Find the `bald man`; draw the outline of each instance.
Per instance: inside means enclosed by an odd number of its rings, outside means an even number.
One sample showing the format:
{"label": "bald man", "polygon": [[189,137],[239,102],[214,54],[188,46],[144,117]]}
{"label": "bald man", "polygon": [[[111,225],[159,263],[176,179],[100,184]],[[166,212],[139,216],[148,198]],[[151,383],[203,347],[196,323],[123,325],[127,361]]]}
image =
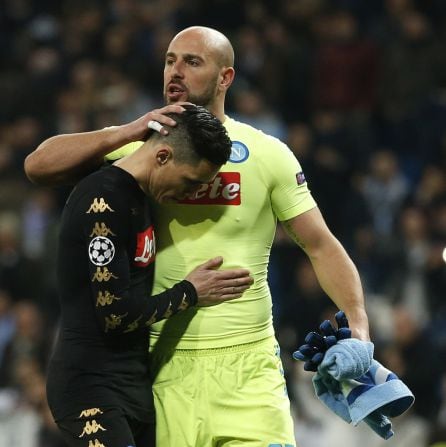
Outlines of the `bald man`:
{"label": "bald man", "polygon": [[181,111],[181,102],[188,101],[205,106],[224,123],[232,142],[231,158],[212,182],[203,186],[192,196],[171,205],[159,205],[155,211],[162,230],[158,236],[159,248],[154,292],[170,286],[182,278],[189,269],[208,258],[217,246],[226,267],[243,266],[249,268],[254,277],[254,285],[240,298],[217,307],[186,311],[167,321],[152,325],[150,337],[151,365],[157,422],[157,443],[158,447],[199,446],[231,447],[241,445],[255,447],[295,446],[293,425],[277,343],[275,339],[271,312],[272,302],[267,280],[267,264],[278,219],[292,238],[309,257],[321,286],[338,307],[346,312],[355,336],[364,340],[369,340],[368,322],[360,279],[356,268],[342,246],[329,230],[309,190],[300,164],[284,143],[248,125],[236,121],[225,115],[225,96],[234,79],[234,52],[228,39],[216,30],[204,27],[191,27],[180,32],[172,40],[166,53],[164,73],[164,95],[167,106],[148,113],[132,123],[101,131],[92,138],[84,139],[81,151],[73,151],[75,141],[81,138],[61,135],[45,142],[27,158],[25,167],[29,177],[40,183],[55,184],[83,175],[85,168],[97,165],[107,153],[112,160],[136,149],[145,135],[148,120],[156,120],[164,125],[163,133],[176,123],[165,113]]}

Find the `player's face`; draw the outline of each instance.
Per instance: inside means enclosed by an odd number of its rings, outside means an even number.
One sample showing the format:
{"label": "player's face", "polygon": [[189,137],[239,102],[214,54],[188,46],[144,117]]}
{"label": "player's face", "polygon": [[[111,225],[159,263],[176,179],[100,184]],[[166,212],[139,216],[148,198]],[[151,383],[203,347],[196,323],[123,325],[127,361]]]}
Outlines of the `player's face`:
{"label": "player's face", "polygon": [[219,68],[216,63],[214,53],[206,45],[205,41],[201,36],[191,33],[184,33],[173,40],[170,45],[166,54],[164,73],[164,99],[167,104],[175,103],[181,101],[186,101],[203,106],[211,110],[218,91]]}
{"label": "player's face", "polygon": [[185,163],[176,163],[171,159],[158,173],[157,181],[152,185],[151,192],[156,201],[163,203],[176,202],[183,199],[195,193],[203,184],[211,182],[215,177],[219,171],[220,167],[206,160],[201,160],[197,165],[193,165]]}

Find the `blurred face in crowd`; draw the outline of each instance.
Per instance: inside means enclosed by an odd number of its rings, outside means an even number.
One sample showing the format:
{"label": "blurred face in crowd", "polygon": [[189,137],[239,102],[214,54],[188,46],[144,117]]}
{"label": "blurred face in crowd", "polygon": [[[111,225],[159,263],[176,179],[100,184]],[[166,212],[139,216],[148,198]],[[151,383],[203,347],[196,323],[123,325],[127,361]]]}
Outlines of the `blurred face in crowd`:
{"label": "blurred face in crowd", "polygon": [[226,38],[217,31],[201,27],[193,27],[182,31],[174,37],[170,44],[166,54],[164,73],[164,98],[167,104],[175,103],[181,101],[187,101],[207,108],[215,113],[215,105],[219,100],[223,101],[225,93],[233,79],[234,71],[232,67],[233,61],[232,48]]}

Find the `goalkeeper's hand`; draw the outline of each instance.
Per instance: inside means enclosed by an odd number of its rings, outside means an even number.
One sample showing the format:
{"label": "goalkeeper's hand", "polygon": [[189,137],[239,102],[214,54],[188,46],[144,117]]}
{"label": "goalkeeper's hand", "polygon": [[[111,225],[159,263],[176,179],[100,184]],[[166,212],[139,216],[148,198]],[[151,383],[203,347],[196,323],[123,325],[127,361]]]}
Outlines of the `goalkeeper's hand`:
{"label": "goalkeeper's hand", "polygon": [[348,338],[351,338],[351,331],[349,328],[348,319],[343,311],[340,311],[335,314],[335,318],[337,325],[337,329],[335,329],[331,322],[328,320],[323,321],[319,327],[319,332],[310,331],[305,338],[305,344],[299,347],[298,350],[293,353],[293,358],[297,360],[304,361],[304,369],[307,371],[316,371],[323,359],[326,351],[340,340]]}

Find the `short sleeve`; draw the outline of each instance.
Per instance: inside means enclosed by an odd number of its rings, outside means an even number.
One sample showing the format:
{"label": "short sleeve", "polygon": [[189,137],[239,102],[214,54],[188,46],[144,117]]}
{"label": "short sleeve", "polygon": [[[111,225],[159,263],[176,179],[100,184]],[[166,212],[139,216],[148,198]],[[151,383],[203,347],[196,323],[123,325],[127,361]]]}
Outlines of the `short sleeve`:
{"label": "short sleeve", "polygon": [[267,148],[265,148],[266,157],[264,158],[265,162],[261,168],[265,171],[264,175],[268,177],[267,181],[271,188],[271,200],[273,209],[275,214],[280,221],[288,220],[316,207],[317,205],[309,189],[302,167],[292,152],[286,145],[275,138],[271,137],[267,137]]}

